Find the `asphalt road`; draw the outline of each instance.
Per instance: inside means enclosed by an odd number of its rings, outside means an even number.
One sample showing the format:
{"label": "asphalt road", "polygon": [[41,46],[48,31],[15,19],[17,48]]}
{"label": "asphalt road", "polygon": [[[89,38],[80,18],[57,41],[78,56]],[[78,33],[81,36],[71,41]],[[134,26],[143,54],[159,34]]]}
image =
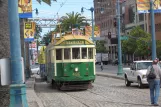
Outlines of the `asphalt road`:
{"label": "asphalt road", "polygon": [[[93,84],[94,87],[91,89],[79,91],[58,91],[57,89],[53,89],[51,85],[52,84],[48,84],[45,82],[37,82],[35,85],[35,90],[37,95],[41,100],[44,106],[45,107],[149,107],[147,106],[151,107],[150,102],[149,94],[149,90],[147,86],[143,89],[139,89],[136,84],[132,84],[132,86],[130,87],[126,87],[124,84],[124,80],[115,79],[111,78],[97,76],[96,79],[96,80]],[[161,102],[161,98],[160,97],[159,102]]]}

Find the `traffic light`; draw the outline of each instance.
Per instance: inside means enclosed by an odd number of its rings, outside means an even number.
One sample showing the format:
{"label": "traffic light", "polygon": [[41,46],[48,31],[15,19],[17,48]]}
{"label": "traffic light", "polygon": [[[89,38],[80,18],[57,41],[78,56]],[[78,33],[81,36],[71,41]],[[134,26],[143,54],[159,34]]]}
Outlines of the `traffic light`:
{"label": "traffic light", "polygon": [[37,7],[36,10],[36,15],[40,14],[39,13]]}
{"label": "traffic light", "polygon": [[81,11],[81,13],[84,13],[84,10],[82,6]]}
{"label": "traffic light", "polygon": [[111,39],[111,32],[108,32],[108,39]]}

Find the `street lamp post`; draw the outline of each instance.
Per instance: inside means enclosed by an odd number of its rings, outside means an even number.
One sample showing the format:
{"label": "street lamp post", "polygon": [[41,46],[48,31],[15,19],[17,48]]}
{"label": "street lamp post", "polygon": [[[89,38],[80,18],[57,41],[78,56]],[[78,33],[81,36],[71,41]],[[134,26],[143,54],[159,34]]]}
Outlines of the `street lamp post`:
{"label": "street lamp post", "polygon": [[154,12],[153,4],[153,0],[150,0],[150,8],[151,22],[151,30],[152,38],[151,36],[152,40],[152,59],[153,61],[156,57],[156,44],[155,31],[155,25]]}
{"label": "street lamp post", "polygon": [[94,38],[94,15],[93,17],[94,8],[92,7],[89,9],[84,8],[86,7],[82,7],[81,10],[82,14],[84,12],[83,8],[84,9],[91,11],[92,23],[92,37],[93,43],[95,41]]}
{"label": "street lamp post", "polygon": [[117,30],[118,44],[118,71],[117,75],[122,75],[123,74],[122,69],[122,55],[121,44],[120,31],[120,0],[117,0],[117,14],[116,12],[117,16],[116,14],[117,20]]}
{"label": "street lamp post", "polygon": [[27,85],[23,84],[22,69],[21,49],[20,38],[20,27],[18,13],[18,0],[8,0],[8,11],[9,19],[10,37],[10,49],[11,71],[11,77],[10,94],[10,107],[28,107],[26,96],[26,86]]}

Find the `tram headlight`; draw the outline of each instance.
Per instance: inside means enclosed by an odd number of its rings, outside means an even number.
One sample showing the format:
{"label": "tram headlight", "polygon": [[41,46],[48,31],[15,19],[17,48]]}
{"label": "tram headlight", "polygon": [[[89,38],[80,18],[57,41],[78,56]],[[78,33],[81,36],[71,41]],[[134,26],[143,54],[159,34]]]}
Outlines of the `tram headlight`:
{"label": "tram headlight", "polygon": [[76,73],[78,70],[78,68],[75,68]]}

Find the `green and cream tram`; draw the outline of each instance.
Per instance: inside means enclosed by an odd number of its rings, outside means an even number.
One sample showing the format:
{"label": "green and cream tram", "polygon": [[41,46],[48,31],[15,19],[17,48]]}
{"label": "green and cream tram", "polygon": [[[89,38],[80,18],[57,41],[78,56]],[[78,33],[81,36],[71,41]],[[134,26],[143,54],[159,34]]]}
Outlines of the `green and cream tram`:
{"label": "green and cream tram", "polygon": [[54,43],[47,46],[46,51],[46,65],[47,81],[58,87],[58,89],[64,90],[69,89],[87,89],[91,87],[92,86],[91,83],[94,82],[95,78],[95,46],[93,42],[91,40],[84,36],[80,36],[76,35],[77,36],[71,35],[67,35],[69,36],[64,36],[62,37]]}

